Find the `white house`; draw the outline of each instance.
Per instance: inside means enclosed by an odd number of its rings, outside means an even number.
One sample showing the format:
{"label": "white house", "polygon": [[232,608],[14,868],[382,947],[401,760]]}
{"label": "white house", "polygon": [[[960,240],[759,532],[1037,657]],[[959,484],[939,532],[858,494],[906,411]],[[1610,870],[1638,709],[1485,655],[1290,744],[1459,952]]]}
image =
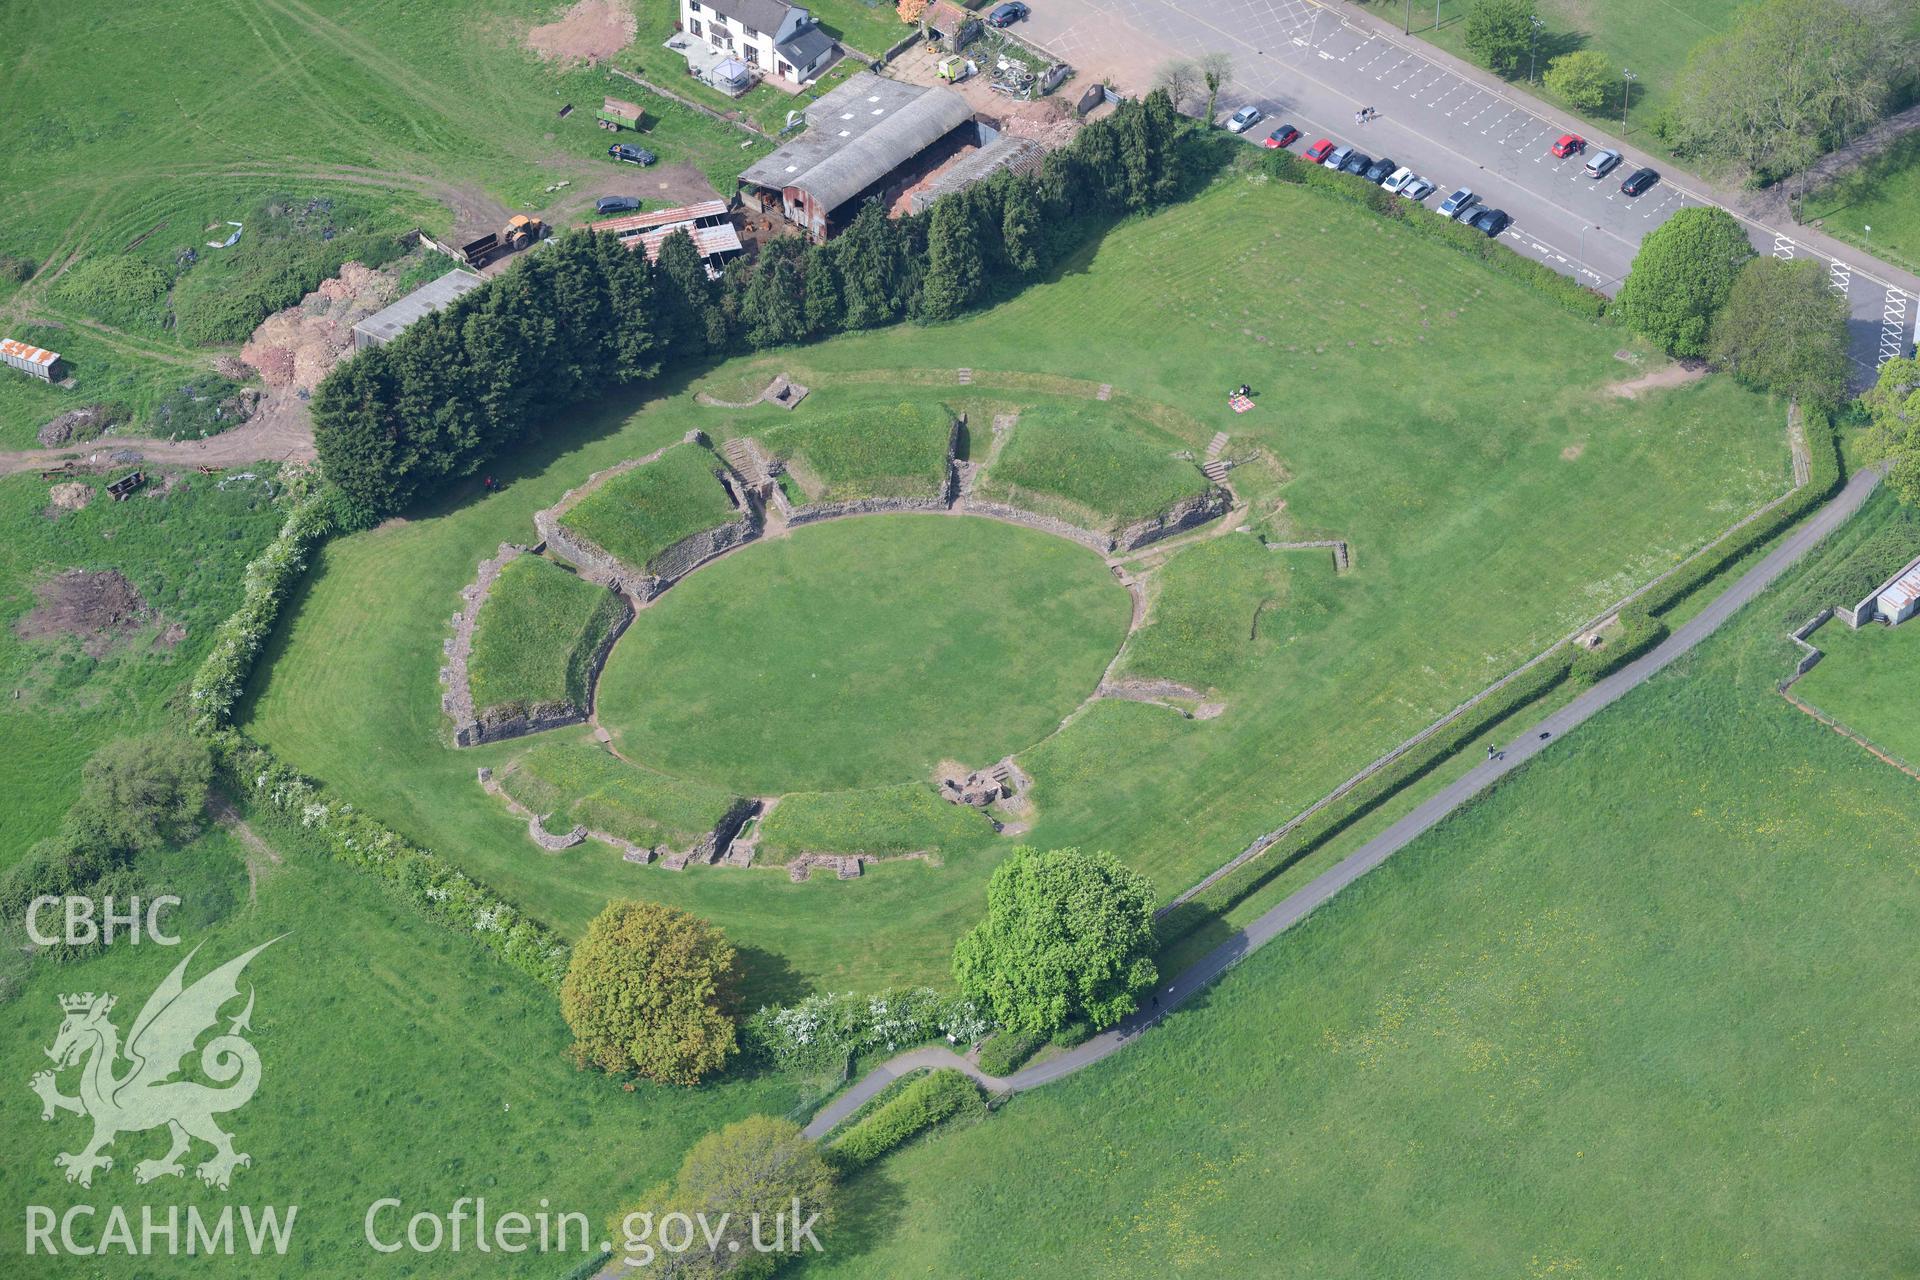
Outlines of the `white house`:
{"label": "white house", "polygon": [[794,90],[808,85],[831,66],[839,50],[807,9],[775,0],[680,0],[680,20],[683,31],[744,62],[755,74],[775,78]]}

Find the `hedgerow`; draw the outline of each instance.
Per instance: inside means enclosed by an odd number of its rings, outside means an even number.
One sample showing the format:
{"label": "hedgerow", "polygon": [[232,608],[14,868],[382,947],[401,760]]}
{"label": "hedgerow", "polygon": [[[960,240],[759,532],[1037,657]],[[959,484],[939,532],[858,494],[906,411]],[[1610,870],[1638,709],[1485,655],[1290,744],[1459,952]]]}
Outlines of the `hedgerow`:
{"label": "hedgerow", "polygon": [[844,1165],[855,1167],[868,1163],[928,1129],[965,1111],[981,1111],[985,1109],[977,1085],[960,1070],[943,1069],[911,1082],[900,1093],[853,1126],[832,1144],[832,1149]]}
{"label": "hedgerow", "polygon": [[878,1049],[893,1050],[950,1035],[957,1042],[970,1043],[990,1029],[985,1016],[971,1000],[943,995],[929,987],[895,989],[866,998],[850,993],[820,993],[788,1006],[764,1006],[746,1019],[742,1028],[743,1046],[753,1055],[783,1071],[843,1067],[855,1054]]}

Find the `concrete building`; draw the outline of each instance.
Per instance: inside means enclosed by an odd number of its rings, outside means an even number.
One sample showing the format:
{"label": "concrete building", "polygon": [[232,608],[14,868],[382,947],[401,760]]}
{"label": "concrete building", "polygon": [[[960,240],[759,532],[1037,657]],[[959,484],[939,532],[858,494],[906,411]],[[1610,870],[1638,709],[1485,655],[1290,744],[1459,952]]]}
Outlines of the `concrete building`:
{"label": "concrete building", "polygon": [[52,382],[61,358],[58,353],[9,338],[0,340],[0,361],[17,370],[44,382]]}
{"label": "concrete building", "polygon": [[755,75],[773,77],[795,91],[813,82],[835,62],[839,51],[834,41],[823,31],[807,9],[777,0],[679,0],[681,29],[691,36],[707,41],[712,48],[739,60]]}
{"label": "concrete building", "polygon": [[904,188],[966,146],[989,143],[998,131],[976,121],[971,106],[953,90],[912,85],[862,72],[817,100],[806,111],[807,128],[802,134],[754,164],[740,178],[742,202],[767,213],[776,213],[806,231],[815,242],[823,241],[851,219],[865,200],[896,186]]}
{"label": "concrete building", "polygon": [[1895,626],[1920,612],[1920,557],[1917,557],[1879,587],[1856,607],[1847,619],[1854,626],[1877,620]]}
{"label": "concrete building", "polygon": [[726,260],[741,252],[743,247],[726,201],[713,200],[589,223],[587,228],[599,233],[616,235],[627,248],[644,250],[650,262],[657,261],[663,242],[677,231],[686,231],[706,265],[709,275],[717,278]]}
{"label": "concrete building", "polygon": [[355,350],[386,345],[412,324],[426,315],[444,308],[461,296],[484,284],[483,278],[470,272],[456,269],[417,289],[352,327]]}

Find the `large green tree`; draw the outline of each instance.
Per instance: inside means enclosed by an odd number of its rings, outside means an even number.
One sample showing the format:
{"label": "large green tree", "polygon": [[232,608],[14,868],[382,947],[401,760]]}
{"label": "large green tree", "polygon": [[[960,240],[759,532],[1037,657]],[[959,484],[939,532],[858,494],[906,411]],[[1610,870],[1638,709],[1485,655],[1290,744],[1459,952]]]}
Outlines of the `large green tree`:
{"label": "large green tree", "polygon": [[1744,266],[1714,322],[1710,357],[1747,384],[1793,398],[1805,406],[1833,410],[1846,398],[1849,371],[1848,332],[1849,311],[1844,296],[1832,287],[1822,263],[1809,259],[1788,261],[1758,256]]}
{"label": "large green tree", "polygon": [[1467,47],[1490,69],[1503,76],[1514,74],[1528,54],[1533,39],[1532,10],[1526,0],[1478,0],[1468,14],[1464,37]]}
{"label": "large green tree", "polygon": [[1107,853],[1084,853],[1074,848],[1045,851],[1021,846],[993,872],[987,891],[987,916],[957,943],[952,970],[962,992],[981,1004],[1004,1028],[1045,1034],[1083,1017],[1097,1027],[1108,1026],[1129,1014],[1158,977],[1152,960],[1154,891],[1149,881]]}
{"label": "large green tree", "polygon": [[1727,299],[1738,273],[1756,254],[1740,222],[1718,207],[1690,207],[1681,209],[1644,238],[1615,304],[1628,326],[1679,358],[1700,357],[1706,353],[1713,318]]}
{"label": "large green tree", "polygon": [[1768,179],[1798,171],[1877,120],[1915,70],[1916,40],[1909,7],[1848,0],[1762,0],[1738,13],[1731,31],[1696,46],[1676,84],[1668,115],[1669,137],[1681,153],[1732,162]]}
{"label": "large green tree", "polygon": [[[757,1280],[772,1273],[792,1255],[808,1256],[825,1246],[828,1229],[836,1217],[837,1193],[834,1175],[818,1147],[790,1120],[754,1114],[701,1138],[688,1150],[674,1178],[645,1192],[637,1202],[616,1213],[608,1223],[616,1256],[644,1263],[646,1275],[688,1280],[726,1276],[739,1280]],[[710,1235],[696,1231],[687,1250],[675,1254],[661,1247],[660,1223],[675,1212],[705,1222]],[[753,1222],[757,1214],[760,1223],[756,1248]],[[768,1249],[779,1237],[783,1247],[777,1251]],[[776,1215],[785,1215],[777,1228]]]}
{"label": "large green tree", "polygon": [[921,319],[935,322],[952,318],[972,305],[980,296],[984,286],[985,273],[978,229],[970,216],[964,192],[934,201],[928,231],[927,265],[919,297]]}
{"label": "large green tree", "polygon": [[80,794],[68,813],[68,828],[78,841],[93,848],[136,852],[190,839],[202,817],[212,773],[210,753],[203,743],[174,732],[114,741],[93,755],[83,768]]}
{"label": "large green tree", "polygon": [[721,1068],[736,1046],[735,1022],[739,976],[736,952],[718,929],[685,911],[647,901],[613,902],[591,922],[574,950],[561,993],[562,1013],[576,1038],[572,1050],[577,1062],[614,1073],[633,1073],[662,1083],[693,1084]]}
{"label": "large green tree", "polygon": [[1868,449],[1872,454],[1889,462],[1887,484],[1909,505],[1920,505],[1920,360],[1902,356],[1882,363],[1874,386],[1860,398],[1869,415]]}
{"label": "large green tree", "polygon": [[868,200],[835,243],[835,260],[841,275],[845,325],[851,329],[875,327],[898,319],[904,312],[906,266],[901,249],[899,229],[878,200]]}
{"label": "large green tree", "polygon": [[763,248],[745,293],[743,318],[747,343],[757,349],[797,342],[807,335],[805,307],[805,272],[806,244],[794,237],[781,237],[768,242]]}

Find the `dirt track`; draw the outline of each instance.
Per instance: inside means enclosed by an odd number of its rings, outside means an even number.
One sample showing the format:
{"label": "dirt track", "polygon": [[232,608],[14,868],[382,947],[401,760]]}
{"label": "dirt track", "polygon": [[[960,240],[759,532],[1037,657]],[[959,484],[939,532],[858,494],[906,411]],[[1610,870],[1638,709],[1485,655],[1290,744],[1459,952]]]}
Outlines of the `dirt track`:
{"label": "dirt track", "polygon": [[0,452],[0,475],[54,468],[71,459],[82,467],[113,468],[112,454],[127,450],[139,454],[137,461],[149,465],[232,467],[259,462],[308,461],[315,457],[310,418],[303,401],[284,399],[267,402],[255,418],[236,428],[202,440],[172,442],[135,437],[102,437],[83,446]]}

